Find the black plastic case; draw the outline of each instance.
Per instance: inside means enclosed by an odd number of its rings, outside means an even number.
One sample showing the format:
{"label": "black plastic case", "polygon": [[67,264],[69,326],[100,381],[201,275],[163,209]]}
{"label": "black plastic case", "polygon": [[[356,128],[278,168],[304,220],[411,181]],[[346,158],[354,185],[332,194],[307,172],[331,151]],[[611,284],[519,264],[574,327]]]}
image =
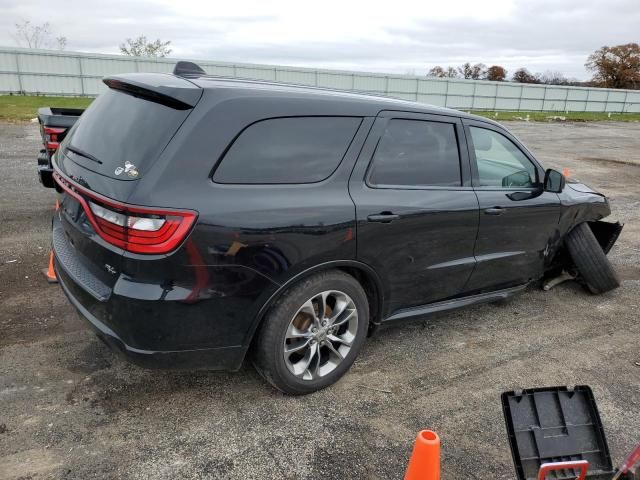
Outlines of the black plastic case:
{"label": "black plastic case", "polygon": [[[562,386],[511,391],[502,394],[502,406],[518,480],[536,479],[541,464],[575,460],[585,460],[589,462],[587,479],[611,479],[614,471],[604,431],[592,390],[587,386],[577,386],[573,388]],[[578,472],[571,469],[548,473],[547,478],[566,479],[576,478]]]}

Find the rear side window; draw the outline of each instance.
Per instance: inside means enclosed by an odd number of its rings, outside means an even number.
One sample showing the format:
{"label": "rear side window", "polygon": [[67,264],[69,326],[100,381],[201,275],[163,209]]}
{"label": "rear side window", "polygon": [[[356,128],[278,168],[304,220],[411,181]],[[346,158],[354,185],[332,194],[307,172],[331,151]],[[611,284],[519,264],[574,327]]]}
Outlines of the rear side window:
{"label": "rear side window", "polygon": [[345,154],[361,122],[361,118],[351,117],[295,117],[291,118],[277,118],[260,121],[251,125],[240,134],[228,150],[215,172],[213,180],[219,183],[248,184],[277,184],[312,183],[326,179],[337,168]]}
{"label": "rear side window", "polygon": [[459,149],[454,124],[419,120],[391,119],[375,152],[369,177],[369,183],[378,186],[461,186]]}

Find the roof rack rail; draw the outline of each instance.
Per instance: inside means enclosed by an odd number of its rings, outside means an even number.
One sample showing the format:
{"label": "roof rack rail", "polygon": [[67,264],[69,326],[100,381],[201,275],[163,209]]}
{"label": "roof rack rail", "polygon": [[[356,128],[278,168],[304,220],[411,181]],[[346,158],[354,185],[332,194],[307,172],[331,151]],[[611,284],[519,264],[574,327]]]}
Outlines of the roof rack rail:
{"label": "roof rack rail", "polygon": [[172,73],[177,76],[194,75],[199,76],[206,75],[206,73],[200,66],[193,62],[185,61],[178,61],[176,64]]}
{"label": "roof rack rail", "polygon": [[229,81],[246,82],[265,83],[277,85],[296,87],[325,91],[339,92],[356,94],[382,98],[394,98],[388,96],[383,93],[370,91],[333,88],[303,84],[274,80],[270,80],[255,78],[242,78],[223,75],[207,74],[200,66],[193,62],[187,61],[178,61],[176,64],[172,73],[177,76],[193,78],[194,77]]}

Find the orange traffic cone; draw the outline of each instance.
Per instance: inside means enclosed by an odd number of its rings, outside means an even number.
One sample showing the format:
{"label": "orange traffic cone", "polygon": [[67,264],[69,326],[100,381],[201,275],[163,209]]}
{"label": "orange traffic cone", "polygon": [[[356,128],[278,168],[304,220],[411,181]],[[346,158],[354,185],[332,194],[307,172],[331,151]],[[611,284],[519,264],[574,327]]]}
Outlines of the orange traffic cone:
{"label": "orange traffic cone", "polygon": [[417,435],[414,447],[405,475],[404,480],[440,480],[440,440],[438,436],[435,432],[428,430],[422,430]]}
{"label": "orange traffic cone", "polygon": [[58,280],[55,271],[54,266],[54,262],[53,251],[51,251],[50,254],[49,262],[48,267],[47,269],[43,269],[42,271],[46,278],[49,283],[58,283]]}
{"label": "orange traffic cone", "polygon": [[564,168],[562,173],[565,178],[568,178],[570,174],[570,172],[568,168],[566,167]]}

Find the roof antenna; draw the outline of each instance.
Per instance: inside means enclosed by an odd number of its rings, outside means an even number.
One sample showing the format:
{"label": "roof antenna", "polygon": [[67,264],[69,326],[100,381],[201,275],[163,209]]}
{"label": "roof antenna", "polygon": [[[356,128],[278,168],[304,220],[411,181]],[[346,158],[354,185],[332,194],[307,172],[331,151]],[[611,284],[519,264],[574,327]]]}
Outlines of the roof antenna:
{"label": "roof antenna", "polygon": [[177,76],[192,75],[196,75],[200,76],[202,75],[206,75],[206,73],[200,66],[195,63],[187,61],[178,61],[175,66],[173,70],[173,74]]}

